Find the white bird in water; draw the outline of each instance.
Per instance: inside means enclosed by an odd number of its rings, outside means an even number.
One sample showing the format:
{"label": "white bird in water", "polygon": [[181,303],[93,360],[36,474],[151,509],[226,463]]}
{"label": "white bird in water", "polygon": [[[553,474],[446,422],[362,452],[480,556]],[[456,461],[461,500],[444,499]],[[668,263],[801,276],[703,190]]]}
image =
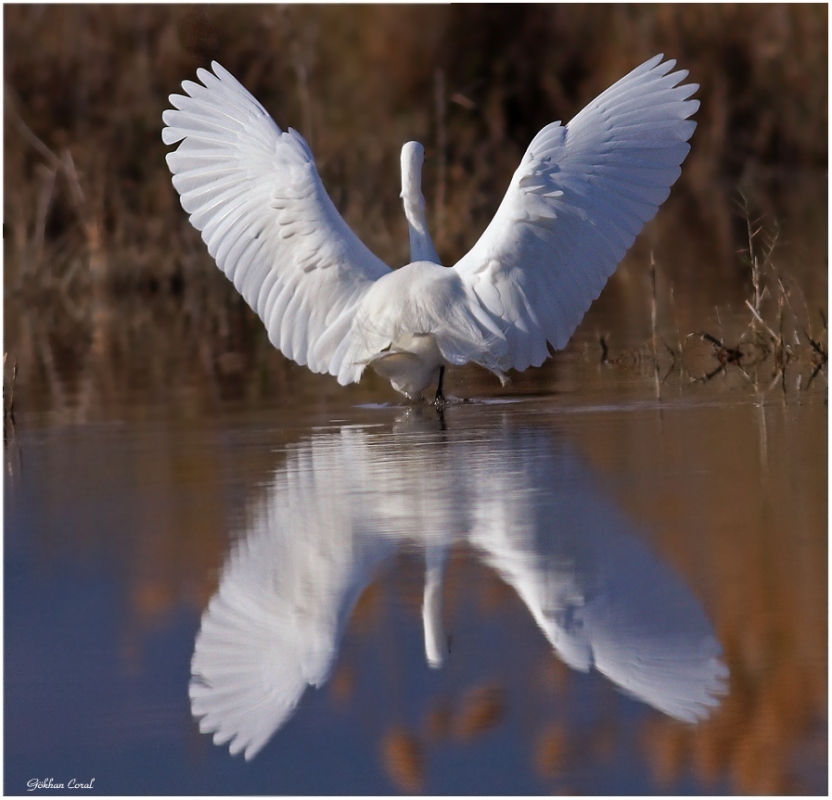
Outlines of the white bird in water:
{"label": "white bird in water", "polygon": [[181,202],[213,258],[265,324],[271,342],[287,357],[317,372],[334,374],[342,386],[359,380],[368,364],[411,400],[420,399],[424,390],[437,382],[436,402],[441,402],[445,366],[477,362],[505,382],[505,372],[541,365],[550,354],[547,343],[561,350],[645,223],[653,217],[679,175],[696,124],[688,119],[700,105],[690,98],[699,85],[679,83],[689,74],[658,54],[612,85],[565,126],[554,121],[533,138],[494,217],[472,249],[450,269],[441,265],[427,227],[421,181],[424,147],[412,141],[402,149],[402,197],[410,231],[411,263],[394,271],[370,252],[344,222],[324,189],[307,143],[293,128],[283,133],[257,100],[220,64],[196,72],[202,83],[183,81],[185,95],[171,95],[162,136],[166,144],[182,143],[166,157]]}

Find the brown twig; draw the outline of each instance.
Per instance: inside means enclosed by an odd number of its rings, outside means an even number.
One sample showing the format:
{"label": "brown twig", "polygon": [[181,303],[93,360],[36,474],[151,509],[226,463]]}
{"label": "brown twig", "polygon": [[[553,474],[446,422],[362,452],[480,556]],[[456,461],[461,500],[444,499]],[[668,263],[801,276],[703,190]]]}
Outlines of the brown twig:
{"label": "brown twig", "polygon": [[[17,371],[17,364],[15,360],[12,369],[12,376],[8,385],[4,379],[4,396],[8,388],[8,399],[4,398],[4,418],[8,417],[13,424],[14,422],[14,393]],[[7,361],[8,353],[4,353],[4,368]]]}
{"label": "brown twig", "polygon": [[437,146],[438,170],[435,197],[436,240],[441,243],[444,237],[445,221],[445,204],[447,159],[446,128],[446,109],[447,105],[446,96],[445,74],[441,68],[436,68],[434,75],[434,80]]}
{"label": "brown twig", "polygon": [[601,359],[602,364],[609,364],[609,350],[605,334],[601,334],[598,338],[602,350]]}
{"label": "brown twig", "polygon": [[782,344],[782,340],[765,322],[761,316],[748,299],[746,299],[745,303],[756,319],[765,329],[769,335],[775,342],[778,347]]}

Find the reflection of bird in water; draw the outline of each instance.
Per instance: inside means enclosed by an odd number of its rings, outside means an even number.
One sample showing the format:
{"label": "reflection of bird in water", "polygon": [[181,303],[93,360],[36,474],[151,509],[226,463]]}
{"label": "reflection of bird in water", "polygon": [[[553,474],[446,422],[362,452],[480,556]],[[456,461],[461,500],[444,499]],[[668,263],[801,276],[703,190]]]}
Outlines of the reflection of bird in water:
{"label": "reflection of bird in water", "polygon": [[505,371],[541,365],[549,355],[548,343],[562,349],[647,220],[651,220],[679,175],[696,124],[689,120],[699,103],[688,99],[698,87],[678,84],[688,75],[657,55],[611,86],[564,127],[558,121],[543,128],[531,142],[491,223],[471,250],[449,270],[441,266],[428,230],[420,179],[425,149],[414,141],[402,148],[402,197],[410,231],[411,263],[394,271],[372,254],[349,229],[324,191],[309,146],[296,131],[282,132],[258,101],[227,71],[214,62],[214,73],[198,70],[203,85],[185,80],[185,95],[170,96],[175,109],[164,112],[164,143],[181,145],[166,157],[183,205],[216,261],[265,324],[272,343],[288,357],[314,371],[331,373],[342,385],[358,381],[369,364],[400,392],[415,400],[436,380],[439,400],[445,365],[481,364],[503,380]]}
{"label": "reflection of bird in water", "polygon": [[308,685],[321,686],[330,674],[341,637],[358,596],[372,579],[374,568],[405,542],[425,548],[427,567],[423,610],[427,660],[440,666],[447,646],[441,623],[441,583],[447,550],[454,542],[466,541],[515,589],[560,657],[577,670],[597,669],[625,691],[673,717],[692,722],[707,715],[725,689],[726,670],[719,657],[720,648],[698,603],[671,571],[645,547],[619,512],[599,493],[590,474],[566,445],[557,445],[539,431],[494,427],[467,430],[457,435],[404,426],[390,431],[349,427],[317,434],[291,448],[261,499],[252,506],[248,528],[232,548],[217,591],[204,614],[192,662],[191,702],[202,732],[214,732],[215,744],[229,743],[231,751],[252,758],[289,716]]}

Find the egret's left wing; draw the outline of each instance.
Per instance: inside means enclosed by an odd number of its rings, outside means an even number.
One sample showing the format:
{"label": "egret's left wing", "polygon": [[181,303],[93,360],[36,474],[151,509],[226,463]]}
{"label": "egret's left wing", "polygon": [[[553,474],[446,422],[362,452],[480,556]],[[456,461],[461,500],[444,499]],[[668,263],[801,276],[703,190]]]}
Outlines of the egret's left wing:
{"label": "egret's left wing", "polygon": [[[648,549],[617,509],[599,492],[592,476],[568,447],[553,449],[538,432],[522,432],[493,464],[497,464],[475,504],[469,541],[509,585],[513,586],[560,657],[573,668],[587,672],[593,666],[625,692],[675,718],[692,723],[708,716],[727,689],[728,671],[721,657],[721,649],[702,607],[673,571]],[[466,461],[486,462],[483,457]]]}
{"label": "egret's left wing", "polygon": [[374,281],[392,271],[365,246],[345,223],[326,193],[307,144],[295,130],[283,132],[256,99],[223,67],[213,62],[214,73],[201,69],[196,73],[203,84],[184,81],[185,95],[171,95],[170,100],[175,107],[164,112],[163,142],[180,145],[166,156],[177,192],[193,226],[200,231],[211,255],[266,326],[271,342],[289,358],[316,371],[336,375],[343,384],[359,380],[364,363],[343,363],[341,343],[350,336],[355,309]]}
{"label": "egret's left wing", "polygon": [[687,99],[699,87],[695,84],[678,85],[687,75],[686,71],[671,72],[676,62],[658,55],[631,72],[590,103],[564,128],[558,121],[542,129],[531,143],[496,214],[472,250],[455,265],[477,301],[494,319],[507,338],[502,367],[520,370],[541,364],[548,355],[547,340],[557,349],[565,347],[574,330],[646,222],[653,217],[679,175],[696,124],[688,120],[700,103]]}

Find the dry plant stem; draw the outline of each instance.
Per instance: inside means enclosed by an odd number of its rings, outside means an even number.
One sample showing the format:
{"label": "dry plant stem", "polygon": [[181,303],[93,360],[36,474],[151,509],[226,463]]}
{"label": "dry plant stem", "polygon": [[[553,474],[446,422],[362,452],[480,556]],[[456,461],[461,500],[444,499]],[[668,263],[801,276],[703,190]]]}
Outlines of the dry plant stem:
{"label": "dry plant stem", "polygon": [[77,215],[83,229],[89,253],[89,271],[94,281],[99,282],[106,277],[106,267],[107,263],[103,250],[102,229],[89,204],[86,200],[71,152],[65,148],[62,153],[63,172],[67,180]]}
{"label": "dry plant stem", "polygon": [[809,342],[814,352],[822,359],[821,363],[825,363],[827,359],[827,352],[820,343],[812,339],[806,331],[803,332]]}
{"label": "dry plant stem", "polygon": [[750,301],[746,299],[745,303],[752,313],[754,317],[763,327],[778,347],[782,344],[782,340],[765,322],[756,308],[752,305]]}
{"label": "dry plant stem", "polygon": [[808,381],[806,387],[807,391],[811,386],[816,377],[821,373],[826,362],[825,360],[817,364]]}
{"label": "dry plant stem", "polygon": [[308,70],[304,61],[298,58],[295,63],[295,69],[298,87],[298,92],[301,108],[301,114],[303,122],[303,134],[311,148],[313,145],[313,131],[312,108],[311,98],[309,90]]}
{"label": "dry plant stem", "polygon": [[[37,226],[43,225],[44,231],[46,218],[51,200],[54,176],[59,172],[65,177],[69,190],[73,208],[84,234],[90,255],[89,269],[94,279],[103,278],[106,266],[106,260],[103,254],[103,244],[100,225],[92,213],[86,200],[70,150],[66,147],[59,157],[33,132],[21,117],[16,99],[10,88],[6,86],[7,109],[11,110],[12,117],[20,133],[47,161],[52,178],[48,180],[48,195],[45,181],[38,198],[37,217]],[[40,248],[35,247],[35,251],[40,259]],[[35,237],[37,242],[39,227],[36,227]]]}
{"label": "dry plant stem", "polygon": [[[787,388],[787,366],[795,359],[801,357],[797,349],[808,341],[813,371],[804,387],[803,377],[799,372],[795,385],[798,392],[807,390],[827,362],[826,344],[813,338],[805,323],[801,328],[801,320],[810,318],[808,303],[801,293],[805,310],[802,315],[797,313],[791,292],[800,291],[800,286],[790,286],[788,275],[781,276],[771,259],[778,238],[777,233],[767,239],[763,254],[754,251],[754,240],[763,228],[754,231],[746,203],[743,208],[746,217],[749,237],[749,251],[753,254],[752,270],[755,292],[745,303],[752,315],[751,323],[733,346],[726,339],[719,305],[714,310],[718,331],[717,336],[701,330],[684,338],[697,335],[712,345],[717,367],[700,377],[689,376],[692,381],[705,383],[720,374],[726,375],[732,365],[758,390],[768,394],[779,383],[785,396]],[[683,377],[685,370],[683,358],[676,359],[677,352],[658,336],[658,268],[651,252],[650,267],[651,293],[651,342],[613,357],[610,354],[606,335],[597,334],[601,349],[601,363],[625,366],[645,363],[647,350],[651,350],[657,383],[663,383],[676,368]],[[777,299],[776,323],[779,333],[764,319],[760,308],[767,295],[773,298],[773,292],[766,283],[776,284]],[[661,379],[658,358],[659,340],[664,344],[673,361],[666,375]],[[774,373],[771,379],[762,376],[756,367],[767,361],[769,357],[773,358]],[[682,356],[682,340],[677,327],[678,355]],[[825,334],[827,324],[825,312],[821,308],[820,315]],[[799,338],[801,330],[805,339]]]}
{"label": "dry plant stem", "polygon": [[16,126],[23,137],[57,170],[62,168],[61,160],[42,142],[23,120],[18,109],[18,101],[13,91],[9,85],[5,84],[6,109],[11,111],[12,118]]}
{"label": "dry plant stem", "polygon": [[24,270],[28,273],[30,267],[33,272],[42,262],[44,251],[47,219],[52,200],[55,180],[58,170],[54,165],[40,165],[38,190],[36,202],[36,215],[32,241],[31,262],[24,265]]}
{"label": "dry plant stem", "polygon": [[[11,379],[8,385],[8,398],[4,403],[4,417],[8,417],[14,424],[14,394],[17,371],[17,364],[15,360],[12,369],[12,374]],[[8,358],[8,353],[4,353],[4,368]],[[7,387],[4,380],[4,394]]]}
{"label": "dry plant stem", "polygon": [[651,296],[651,322],[652,340],[654,355],[657,358],[657,271],[653,253],[651,251],[650,258],[650,276],[652,293]]}
{"label": "dry plant stem", "polygon": [[758,261],[754,248],[754,239],[759,233],[761,229],[753,230],[750,208],[747,198],[744,193],[740,192],[743,213],[746,223],[748,243],[749,260],[752,268],[752,281],[754,288],[754,308],[759,311],[762,298],[760,287],[760,273]]}
{"label": "dry plant stem", "polygon": [[[782,298],[788,306],[793,316],[794,322],[794,326],[793,330],[795,346],[800,346],[801,342],[799,336],[799,328],[798,323],[799,317],[792,303],[790,293],[785,288],[782,278],[778,274],[777,279]],[[808,320],[809,315],[808,310],[808,305],[803,296],[805,317]]]}
{"label": "dry plant stem", "polygon": [[606,339],[606,335],[599,335],[599,343],[601,347],[602,352],[601,357],[601,364],[609,364],[609,348]]}
{"label": "dry plant stem", "polygon": [[656,396],[659,400],[661,394],[660,390],[661,380],[660,382],[657,338],[657,271],[653,253],[651,250],[650,257],[651,301],[651,319],[652,345],[654,364],[654,376]]}
{"label": "dry plant stem", "polygon": [[446,127],[445,123],[446,107],[446,92],[444,71],[438,67],[435,72],[435,99],[437,134],[437,149],[438,169],[435,200],[436,216],[436,239],[438,243],[443,241],[445,223],[446,158]]}

